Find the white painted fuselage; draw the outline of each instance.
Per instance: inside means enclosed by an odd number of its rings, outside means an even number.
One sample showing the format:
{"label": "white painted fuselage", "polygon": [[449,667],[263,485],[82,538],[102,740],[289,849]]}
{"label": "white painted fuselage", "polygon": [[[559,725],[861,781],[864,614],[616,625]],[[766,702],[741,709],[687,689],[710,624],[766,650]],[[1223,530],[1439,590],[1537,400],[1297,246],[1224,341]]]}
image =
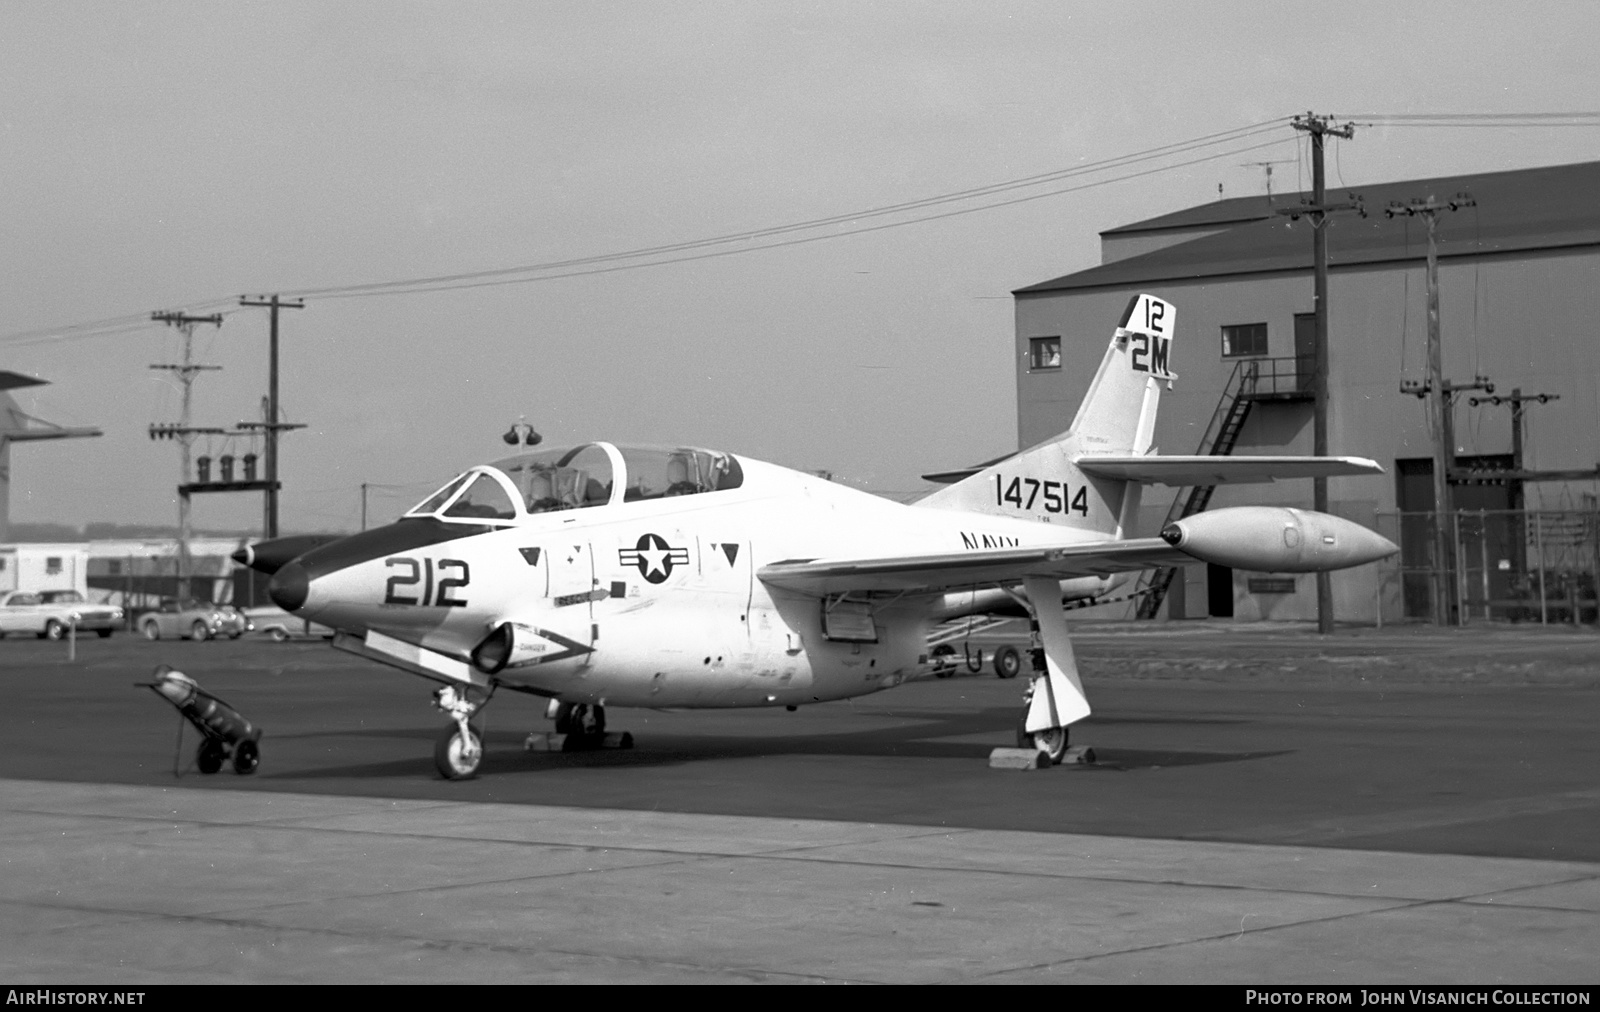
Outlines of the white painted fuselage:
{"label": "white painted fuselage", "polygon": [[[1004,517],[907,506],[789,469],[740,457],[745,481],[738,489],[527,515],[489,530],[463,522],[463,536],[359,561],[311,579],[300,615],[355,635],[387,637],[472,665],[472,651],[502,622],[523,626],[539,650],[493,673],[499,684],[570,701],[656,707],[733,707],[801,704],[877,692],[927,670],[927,631],[956,607],[943,592],[880,596],[850,642],[824,633],[825,600],[769,586],[755,576],[763,565],[789,560],[957,553],[980,548],[1056,546],[1105,539],[1101,534]],[[1088,598],[1112,586],[1112,577],[1066,581],[1065,592]]]}

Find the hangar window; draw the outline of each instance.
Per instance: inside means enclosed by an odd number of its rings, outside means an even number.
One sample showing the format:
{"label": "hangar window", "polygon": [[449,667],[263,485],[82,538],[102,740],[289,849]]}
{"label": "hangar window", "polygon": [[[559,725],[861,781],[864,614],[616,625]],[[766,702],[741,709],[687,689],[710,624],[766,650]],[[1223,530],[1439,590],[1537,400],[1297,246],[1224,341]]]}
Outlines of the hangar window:
{"label": "hangar window", "polygon": [[1222,349],[1222,357],[1264,357],[1268,354],[1267,323],[1251,323],[1253,324],[1229,325],[1221,327]]}
{"label": "hangar window", "polygon": [[1030,339],[1029,370],[1059,369],[1061,364],[1060,341],[1059,335],[1050,337],[1039,337]]}

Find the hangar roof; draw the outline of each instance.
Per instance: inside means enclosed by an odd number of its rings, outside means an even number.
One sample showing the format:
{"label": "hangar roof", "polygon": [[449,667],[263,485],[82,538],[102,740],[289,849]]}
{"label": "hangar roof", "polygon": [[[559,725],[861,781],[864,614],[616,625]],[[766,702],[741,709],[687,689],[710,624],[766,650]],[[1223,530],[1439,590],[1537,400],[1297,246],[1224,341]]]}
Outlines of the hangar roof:
{"label": "hangar roof", "polygon": [[[1385,183],[1354,188],[1365,204],[1367,217],[1345,212],[1328,216],[1329,267],[1421,259],[1427,255],[1426,224],[1421,218],[1401,215],[1389,219],[1382,211],[1386,206],[1430,197],[1445,201],[1464,191],[1477,201],[1476,206],[1438,215],[1439,257],[1450,257],[1553,249],[1600,244],[1600,161],[1576,164]],[[1109,230],[1101,235],[1123,236],[1226,225],[1224,231],[1015,290],[1013,295],[1290,270],[1308,270],[1311,266],[1310,220],[1292,220],[1275,211],[1311,200],[1308,191],[1275,196],[1270,204],[1265,196],[1217,201]],[[1329,188],[1327,199],[1331,204],[1349,200],[1344,188]]]}

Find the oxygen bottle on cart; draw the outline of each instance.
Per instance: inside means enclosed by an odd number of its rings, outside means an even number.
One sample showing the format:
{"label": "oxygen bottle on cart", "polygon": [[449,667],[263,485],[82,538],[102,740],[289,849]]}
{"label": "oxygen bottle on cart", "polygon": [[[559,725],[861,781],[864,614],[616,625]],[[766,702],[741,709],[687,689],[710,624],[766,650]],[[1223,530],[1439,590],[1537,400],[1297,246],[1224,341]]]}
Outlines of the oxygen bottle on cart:
{"label": "oxygen bottle on cart", "polygon": [[148,687],[174,706],[182,717],[203,736],[195,759],[201,774],[214,774],[220,770],[225,760],[231,758],[234,771],[239,774],[253,773],[259,765],[259,741],[262,731],[220,698],[206,691],[190,676],[163,663],[155,668],[153,681],[134,684]]}

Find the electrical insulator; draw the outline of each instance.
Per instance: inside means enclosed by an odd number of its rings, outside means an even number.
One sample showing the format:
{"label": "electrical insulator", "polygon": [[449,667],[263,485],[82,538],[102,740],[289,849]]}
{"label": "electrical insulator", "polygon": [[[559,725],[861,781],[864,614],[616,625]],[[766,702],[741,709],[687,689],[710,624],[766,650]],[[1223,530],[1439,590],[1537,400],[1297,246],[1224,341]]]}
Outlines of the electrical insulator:
{"label": "electrical insulator", "polygon": [[219,458],[219,462],[221,474],[221,481],[226,482],[233,482],[233,476],[234,456],[225,454]]}
{"label": "electrical insulator", "polygon": [[207,483],[210,479],[210,472],[211,458],[208,456],[201,456],[196,459],[196,469],[199,483]]}
{"label": "electrical insulator", "polygon": [[257,454],[253,453],[248,453],[243,456],[242,461],[245,481],[256,481]]}

